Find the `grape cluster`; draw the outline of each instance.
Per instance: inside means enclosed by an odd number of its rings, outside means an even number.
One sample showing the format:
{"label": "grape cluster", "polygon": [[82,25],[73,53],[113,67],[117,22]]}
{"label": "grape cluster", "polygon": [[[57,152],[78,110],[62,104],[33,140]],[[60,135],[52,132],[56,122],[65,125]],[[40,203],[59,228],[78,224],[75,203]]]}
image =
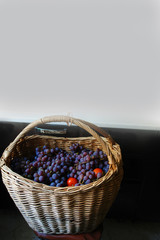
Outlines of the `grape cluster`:
{"label": "grape cluster", "polygon": [[[78,143],[70,145],[70,150],[68,153],[67,151],[57,147],[53,148],[48,147],[45,145],[42,147],[36,147],[35,152],[30,158],[24,157],[19,157],[12,160],[10,165],[11,169],[26,178],[33,180],[37,182],[46,184],[51,186],[60,187],[64,187],[69,185],[68,180],[76,179],[76,183],[73,185],[77,186],[90,183],[100,178],[109,171],[109,165],[107,155],[101,150],[97,148],[96,151],[89,150]],[[100,169],[100,171],[96,172],[96,169]]]}

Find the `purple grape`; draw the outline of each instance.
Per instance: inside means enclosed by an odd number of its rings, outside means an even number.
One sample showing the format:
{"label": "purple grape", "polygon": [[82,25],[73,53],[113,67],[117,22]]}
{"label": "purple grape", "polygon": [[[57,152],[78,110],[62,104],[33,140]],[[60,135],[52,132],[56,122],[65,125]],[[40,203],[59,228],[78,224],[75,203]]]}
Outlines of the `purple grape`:
{"label": "purple grape", "polygon": [[73,169],[72,172],[74,175],[76,173],[76,169]]}
{"label": "purple grape", "polygon": [[100,172],[98,173],[97,174],[97,179],[101,178],[102,177],[102,173]]}
{"label": "purple grape", "polygon": [[51,177],[49,177],[49,181],[52,182],[53,182],[53,178]]}
{"label": "purple grape", "polygon": [[54,149],[52,148],[51,147],[50,152],[53,154],[54,153]]}
{"label": "purple grape", "polygon": [[58,169],[57,166],[54,166],[53,171],[56,172],[57,172]]}
{"label": "purple grape", "polygon": [[47,176],[49,179],[52,175],[52,173],[48,172],[47,175]]}
{"label": "purple grape", "polygon": [[83,164],[81,165],[84,170],[86,168],[86,164]]}
{"label": "purple grape", "polygon": [[82,169],[81,172],[83,174],[87,173],[86,172],[85,169]]}
{"label": "purple grape", "polygon": [[87,163],[86,166],[86,170],[90,170],[91,167],[89,163]]}
{"label": "purple grape", "polygon": [[48,168],[49,171],[52,171],[53,169],[52,165],[51,167],[50,165]]}
{"label": "purple grape", "polygon": [[61,179],[61,181],[66,181],[66,177],[62,176]]}
{"label": "purple grape", "polygon": [[37,167],[37,164],[39,163],[35,162],[33,164],[34,167]]}
{"label": "purple grape", "polygon": [[31,170],[29,169],[31,168],[28,168],[24,171],[28,174],[29,174]]}
{"label": "purple grape", "polygon": [[82,166],[80,165],[79,164],[77,168],[80,172],[82,170]]}
{"label": "purple grape", "polygon": [[67,166],[66,165],[62,167],[64,168],[62,169],[67,170]]}
{"label": "purple grape", "polygon": [[61,168],[60,164],[59,166],[58,164],[57,169],[60,170]]}
{"label": "purple grape", "polygon": [[[53,148],[45,145],[35,148],[35,154],[31,155],[30,158],[26,157],[18,158],[14,158],[11,162],[11,168],[16,172],[27,178],[50,185],[50,183],[54,182],[53,185],[61,184],[58,186],[67,186],[67,179],[70,177],[75,177],[79,182],[77,186],[80,184],[86,184],[95,180],[96,180],[93,170],[97,167],[101,168],[105,174],[109,169],[109,167],[107,155],[103,153],[103,151],[97,148],[95,151],[86,148],[78,143],[75,143],[70,146],[72,151],[67,153],[67,151],[57,147]],[[100,179],[101,174],[96,177]],[[55,184],[54,180],[57,180]]]}
{"label": "purple grape", "polygon": [[107,166],[108,165],[108,161],[104,161],[104,165]]}
{"label": "purple grape", "polygon": [[38,174],[39,176],[43,176],[44,174],[44,172],[41,168],[39,171],[38,169]]}
{"label": "purple grape", "polygon": [[56,180],[58,177],[56,173],[55,172],[52,176],[53,180]]}
{"label": "purple grape", "polygon": [[70,173],[70,177],[74,177],[74,173]]}
{"label": "purple grape", "polygon": [[61,180],[57,179],[55,181],[56,184],[60,183],[60,181]]}
{"label": "purple grape", "polygon": [[84,175],[82,174],[81,175],[80,173],[79,178],[81,181],[84,177]]}
{"label": "purple grape", "polygon": [[86,161],[90,161],[90,156],[88,155],[86,155],[85,159]]}
{"label": "purple grape", "polygon": [[62,187],[63,186],[62,183],[58,183],[57,182],[56,187]]}
{"label": "purple grape", "polygon": [[39,181],[42,182],[44,181],[44,176],[39,176]]}
{"label": "purple grape", "polygon": [[104,167],[103,170],[106,174],[107,173],[109,169],[109,165],[108,165]]}
{"label": "purple grape", "polygon": [[51,186],[56,186],[55,182],[51,182],[50,185]]}
{"label": "purple grape", "polygon": [[73,166],[70,166],[69,169],[71,172],[73,170]]}
{"label": "purple grape", "polygon": [[87,178],[89,176],[90,172],[91,171],[87,171],[86,174]]}
{"label": "purple grape", "polygon": [[49,171],[47,167],[44,172],[45,172],[45,174],[49,173]]}
{"label": "purple grape", "polygon": [[37,172],[33,174],[33,177],[39,177],[38,173]]}
{"label": "purple grape", "polygon": [[55,149],[55,152],[58,152],[59,150],[59,148],[57,146]]}
{"label": "purple grape", "polygon": [[83,180],[86,181],[88,180],[88,176],[84,176]]}
{"label": "purple grape", "polygon": [[36,182],[39,182],[39,177],[34,177],[34,181]]}
{"label": "purple grape", "polygon": [[89,179],[85,181],[85,184],[87,184],[91,183],[91,180]]}
{"label": "purple grape", "polygon": [[84,158],[81,158],[80,161],[82,164],[84,162]]}
{"label": "purple grape", "polygon": [[80,183],[76,183],[75,186],[80,186]]}
{"label": "purple grape", "polygon": [[63,168],[60,170],[61,174],[64,174],[65,173],[65,169]]}

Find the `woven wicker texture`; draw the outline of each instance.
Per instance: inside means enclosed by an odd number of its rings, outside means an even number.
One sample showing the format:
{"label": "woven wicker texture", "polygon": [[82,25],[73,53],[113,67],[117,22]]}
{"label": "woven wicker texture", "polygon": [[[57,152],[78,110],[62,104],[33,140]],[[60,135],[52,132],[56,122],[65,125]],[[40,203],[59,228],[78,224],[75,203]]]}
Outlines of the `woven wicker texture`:
{"label": "woven wicker texture", "polygon": [[[123,170],[120,146],[106,133],[101,129],[94,125],[82,120],[64,116],[54,116],[43,118],[28,125],[7,148],[4,152],[1,159],[1,165],[2,179],[11,197],[30,227],[37,232],[49,234],[73,234],[93,231],[101,224],[117,195],[119,190],[123,175]],[[100,179],[89,184],[75,187],[51,187],[44,184],[38,183],[23,177],[11,170],[9,166],[14,157],[23,156],[30,156],[34,151],[36,147],[46,145],[50,147],[59,147],[69,151],[69,146],[76,142],[90,149],[94,150],[98,147],[104,151],[107,154],[110,165],[108,173]],[[91,137],[70,138],[66,138],[38,135],[25,136],[30,130],[41,123],[56,122],[63,122],[74,124],[84,129],[92,135]],[[103,135],[103,138],[96,133],[95,130]]]}

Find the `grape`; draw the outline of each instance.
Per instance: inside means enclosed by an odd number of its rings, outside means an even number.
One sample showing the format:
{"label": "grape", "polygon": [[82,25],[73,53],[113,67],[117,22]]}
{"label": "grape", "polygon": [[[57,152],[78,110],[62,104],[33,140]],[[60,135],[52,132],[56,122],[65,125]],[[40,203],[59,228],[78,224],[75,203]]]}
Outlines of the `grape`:
{"label": "grape", "polygon": [[53,154],[54,153],[54,149],[52,148],[51,147],[50,152]]}
{"label": "grape", "polygon": [[109,169],[109,164],[107,167],[106,165],[103,169],[104,172],[107,173]]}
{"label": "grape", "polygon": [[81,169],[82,171],[82,165],[78,165],[77,169],[80,171]]}
{"label": "grape", "polygon": [[102,177],[102,173],[100,172],[98,173],[97,174],[97,179],[101,178]]}
{"label": "grape", "polygon": [[60,181],[61,180],[57,179],[55,181],[56,184],[60,183]]}
{"label": "grape", "polygon": [[64,174],[65,173],[65,169],[63,168],[60,170],[61,174]]}
{"label": "grape", "polygon": [[39,163],[35,162],[33,164],[34,167],[37,167],[37,164]]}
{"label": "grape", "polygon": [[53,182],[53,178],[51,177],[49,177],[49,181],[52,182]]}
{"label": "grape", "polygon": [[51,186],[63,186],[63,187],[67,186],[67,179],[71,177],[76,178],[79,182],[75,185],[77,186],[89,183],[97,179],[101,178],[103,174],[98,174],[96,179],[93,169],[98,168],[102,169],[104,174],[108,173],[109,165],[107,155],[101,150],[97,148],[95,151],[86,148],[78,143],[75,143],[70,146],[70,153],[58,147],[54,148],[46,145],[40,146],[35,147],[35,153],[29,157],[23,156],[25,157],[16,157],[12,160],[10,165],[11,169],[24,177],[35,180],[34,181],[50,185]]}
{"label": "grape", "polygon": [[52,176],[53,180],[56,180],[58,177],[56,173],[55,172]]}
{"label": "grape", "polygon": [[66,181],[66,177],[62,176],[61,178],[62,179],[60,180],[65,182]]}
{"label": "grape", "polygon": [[30,173],[30,169],[28,167],[25,171],[27,174]]}
{"label": "grape", "polygon": [[55,182],[51,182],[50,185],[51,186],[56,186]]}
{"label": "grape", "polygon": [[74,169],[73,166],[70,166],[69,169],[71,171]]}
{"label": "grape", "polygon": [[83,164],[81,165],[84,170],[86,168],[86,164]]}
{"label": "grape", "polygon": [[75,186],[80,186],[80,183],[76,183]]}
{"label": "grape", "polygon": [[51,172],[48,172],[47,175],[48,179],[49,178],[52,176]]}
{"label": "grape", "polygon": [[91,180],[89,179],[87,180],[86,180],[85,184],[87,184],[91,183]]}
{"label": "grape", "polygon": [[44,175],[44,171],[42,169],[38,170],[38,172],[39,176],[43,176]]}
{"label": "grape", "polygon": [[76,173],[76,169],[73,169],[72,172],[73,173],[75,174]]}
{"label": "grape", "polygon": [[57,166],[54,166],[53,169],[54,172],[57,172],[58,169]]}
{"label": "grape", "polygon": [[86,173],[86,176],[89,176],[90,172],[88,170]]}
{"label": "grape", "polygon": [[82,180],[84,177],[84,175],[82,174],[79,175],[79,180]]}
{"label": "grape", "polygon": [[107,166],[108,165],[108,161],[104,161],[104,165]]}
{"label": "grape", "polygon": [[61,165],[62,167],[65,166],[65,162],[61,162]]}
{"label": "grape", "polygon": [[35,178],[39,176],[37,172],[36,171],[33,175],[34,179]]}
{"label": "grape", "polygon": [[83,153],[83,156],[86,156],[87,154],[87,152],[85,150]]}
{"label": "grape", "polygon": [[63,169],[67,170],[67,166],[65,165],[64,167],[63,165]]}
{"label": "grape", "polygon": [[57,182],[56,187],[62,187],[62,183],[58,183]]}
{"label": "grape", "polygon": [[84,158],[81,158],[80,161],[81,162],[83,163],[84,162]]}
{"label": "grape", "polygon": [[93,180],[94,178],[92,174],[89,174],[88,178],[89,176],[89,179]]}
{"label": "grape", "polygon": [[85,169],[82,169],[81,172],[83,174],[87,173],[86,172]]}
{"label": "grape", "polygon": [[48,172],[49,174],[49,171],[47,167],[44,172],[47,174]]}
{"label": "grape", "polygon": [[75,173],[74,178],[76,178],[77,180],[78,175],[76,174]]}
{"label": "grape", "polygon": [[91,168],[89,163],[87,163],[86,166],[86,170],[90,170],[90,168]]}
{"label": "grape", "polygon": [[53,169],[52,165],[51,167],[50,165],[48,168],[49,171],[52,171]]}
{"label": "grape", "polygon": [[59,150],[59,148],[57,146],[55,149],[55,152],[58,152]]}
{"label": "grape", "polygon": [[74,173],[70,173],[70,177],[74,177]]}
{"label": "grape", "polygon": [[65,186],[65,182],[63,181],[60,182],[61,186]]}
{"label": "grape", "polygon": [[34,181],[36,182],[39,182],[39,177],[34,177]]}
{"label": "grape", "polygon": [[61,166],[60,165],[56,166],[58,171],[59,170],[61,169]]}
{"label": "grape", "polygon": [[84,176],[83,180],[86,181],[88,180],[88,176]]}
{"label": "grape", "polygon": [[42,182],[44,181],[44,176],[39,176],[39,181]]}

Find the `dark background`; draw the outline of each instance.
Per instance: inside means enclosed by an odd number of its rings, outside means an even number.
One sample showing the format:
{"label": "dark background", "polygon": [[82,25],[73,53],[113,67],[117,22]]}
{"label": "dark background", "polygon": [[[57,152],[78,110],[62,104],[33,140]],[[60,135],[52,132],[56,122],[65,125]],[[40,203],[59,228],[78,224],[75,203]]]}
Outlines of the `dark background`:
{"label": "dark background", "polygon": [[[133,220],[143,220],[160,221],[160,157],[159,151],[160,141],[160,131],[156,130],[123,129],[117,128],[104,128],[120,146],[122,153],[124,172],[124,176],[119,193],[107,216],[120,219],[125,218]],[[0,122],[0,156],[9,144],[28,123],[10,122]],[[54,125],[46,124],[39,127],[54,129],[67,129],[66,137],[73,137],[88,136],[88,134],[82,129],[76,126]],[[10,209],[16,208],[5,187],[0,176],[0,208],[6,209]],[[34,129],[30,134],[36,133]]]}

